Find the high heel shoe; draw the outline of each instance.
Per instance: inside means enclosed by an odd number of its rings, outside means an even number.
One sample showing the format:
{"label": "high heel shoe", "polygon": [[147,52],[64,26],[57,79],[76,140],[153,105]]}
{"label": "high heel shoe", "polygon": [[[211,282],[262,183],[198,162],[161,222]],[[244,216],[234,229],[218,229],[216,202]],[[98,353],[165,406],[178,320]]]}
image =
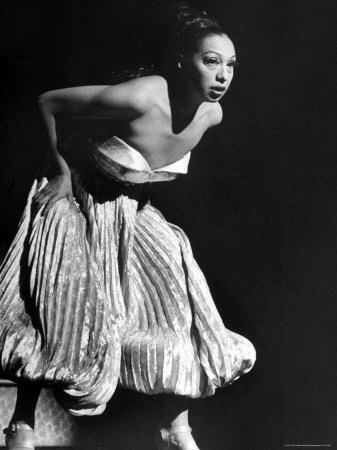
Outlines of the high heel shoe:
{"label": "high heel shoe", "polygon": [[[160,429],[155,435],[155,441],[158,450],[172,449],[170,450],[200,450],[197,446],[192,436],[190,427],[185,425],[175,426],[168,429],[164,428]],[[184,439],[174,439],[179,434],[185,434]]]}
{"label": "high heel shoe", "polygon": [[9,450],[35,450],[34,443],[34,431],[29,425],[22,423],[11,423],[9,427],[3,430],[4,435],[5,433],[6,449]]}

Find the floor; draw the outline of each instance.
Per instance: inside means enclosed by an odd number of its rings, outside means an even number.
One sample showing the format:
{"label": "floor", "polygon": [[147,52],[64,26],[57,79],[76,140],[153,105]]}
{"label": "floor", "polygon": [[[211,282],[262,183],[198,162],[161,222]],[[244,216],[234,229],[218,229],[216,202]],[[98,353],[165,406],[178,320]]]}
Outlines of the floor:
{"label": "floor", "polygon": [[[53,415],[54,423],[59,426],[59,430],[54,429],[50,435],[54,440],[47,443],[41,440],[37,443],[36,450],[155,450],[153,434],[161,418],[163,405],[163,400],[160,395],[147,396],[123,389],[118,389],[108,404],[105,412],[101,416],[83,417],[74,417],[67,415],[71,428],[65,428],[66,432],[73,431],[72,442],[66,443],[64,439],[66,433],[62,436],[61,422],[56,414]],[[247,376],[229,389],[220,390],[215,397],[205,400],[196,400],[192,402],[190,410],[190,422],[195,438],[201,450],[277,450],[282,447],[278,445],[270,445],[268,435],[273,434],[272,440],[275,441],[275,429],[266,424],[266,429],[261,428],[261,422],[255,413],[256,407],[252,377]],[[39,428],[48,432],[47,422],[42,413],[39,417]],[[54,441],[56,436],[63,440]]]}

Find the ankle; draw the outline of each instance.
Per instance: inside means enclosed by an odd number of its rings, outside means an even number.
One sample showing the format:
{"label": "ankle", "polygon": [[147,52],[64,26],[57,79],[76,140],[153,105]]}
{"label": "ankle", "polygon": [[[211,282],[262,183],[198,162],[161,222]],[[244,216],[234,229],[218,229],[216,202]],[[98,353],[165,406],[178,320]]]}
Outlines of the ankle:
{"label": "ankle", "polygon": [[34,430],[27,424],[21,420],[17,422],[11,422],[8,428],[2,431],[5,435],[6,448],[9,450],[35,450],[34,441]]}
{"label": "ankle", "polygon": [[9,423],[9,427],[16,426],[18,425],[19,427],[23,425],[25,429],[26,427],[30,427],[33,431],[34,429],[35,422],[34,419],[25,418],[19,417],[21,418],[15,418],[17,417],[13,416]]}
{"label": "ankle", "polygon": [[186,425],[179,425],[168,427],[160,427],[161,430],[165,430],[165,432],[169,435],[184,433],[188,432],[189,434],[192,430],[191,428],[188,424]]}
{"label": "ankle", "polygon": [[[182,450],[198,450],[197,445],[191,433],[191,428],[187,425],[182,425],[169,428],[161,428],[157,436],[160,436],[159,441],[160,446],[157,448],[165,448],[161,445],[164,444],[166,448],[174,448]],[[173,447],[170,446],[173,445]]]}
{"label": "ankle", "polygon": [[161,425],[167,429],[171,429],[177,427],[184,426],[189,427],[188,412],[188,410],[184,410],[179,413],[174,415],[173,418],[168,415],[167,416],[167,420],[163,420]]}

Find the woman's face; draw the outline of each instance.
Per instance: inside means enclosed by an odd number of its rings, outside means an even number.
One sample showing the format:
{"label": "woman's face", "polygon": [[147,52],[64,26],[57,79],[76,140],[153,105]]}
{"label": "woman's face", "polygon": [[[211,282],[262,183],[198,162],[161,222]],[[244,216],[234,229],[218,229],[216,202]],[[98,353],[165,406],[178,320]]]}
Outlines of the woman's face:
{"label": "woman's face", "polygon": [[217,102],[222,98],[229,86],[232,80],[236,63],[236,59],[234,46],[231,40],[225,35],[209,35],[199,40],[198,47],[196,51],[189,57],[182,57],[181,62],[181,66],[184,70],[186,82],[191,94],[198,97],[198,100],[212,102]]}

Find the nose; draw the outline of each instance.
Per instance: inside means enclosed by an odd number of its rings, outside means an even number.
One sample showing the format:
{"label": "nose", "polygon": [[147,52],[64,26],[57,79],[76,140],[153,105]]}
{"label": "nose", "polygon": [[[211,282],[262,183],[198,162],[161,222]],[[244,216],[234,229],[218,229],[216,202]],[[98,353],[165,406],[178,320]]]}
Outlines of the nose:
{"label": "nose", "polygon": [[217,73],[216,80],[221,83],[225,83],[228,79],[229,78],[229,74],[226,66],[225,65],[221,65],[220,67],[219,65],[219,69]]}

